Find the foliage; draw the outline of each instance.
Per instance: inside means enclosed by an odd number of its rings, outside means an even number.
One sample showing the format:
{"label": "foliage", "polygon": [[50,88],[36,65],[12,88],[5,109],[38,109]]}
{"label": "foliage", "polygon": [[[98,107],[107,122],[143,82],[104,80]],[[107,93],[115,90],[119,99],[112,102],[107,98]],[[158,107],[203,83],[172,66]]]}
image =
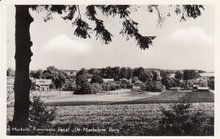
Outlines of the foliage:
{"label": "foliage", "polygon": [[152,81],[154,76],[152,73],[153,72],[148,71],[144,71],[140,73],[139,76],[139,80],[143,82]]}
{"label": "foliage", "polygon": [[89,83],[86,76],[87,72],[85,69],[81,69],[76,75],[76,86],[74,90],[73,94],[92,94],[96,93],[96,91],[94,87]]}
{"label": "foliage", "polygon": [[200,76],[200,75],[197,71],[193,70],[184,70],[183,73],[183,79],[187,81],[187,80],[199,78]]}
{"label": "foliage", "polygon": [[158,132],[160,135],[173,136],[180,136],[205,135],[213,135],[214,131],[214,126],[213,117],[210,117],[200,112],[198,112],[194,113],[190,112],[190,106],[192,106],[188,103],[176,103],[178,104],[173,104],[172,108],[167,110],[163,106],[161,109],[162,114],[159,118],[158,127]]}
{"label": "foliage", "polygon": [[114,82],[110,82],[108,83],[103,83],[102,87],[103,91],[111,91],[121,89],[120,85],[118,83]]}
{"label": "foliage", "polygon": [[162,78],[162,79],[170,76],[170,73],[167,71],[162,70],[161,69],[160,74]]}
{"label": "foliage", "polygon": [[168,90],[172,87],[173,87],[174,82],[171,77],[169,77],[165,76],[161,81],[162,83],[166,88]]}
{"label": "foliage", "polygon": [[68,75],[60,70],[53,66],[48,66],[46,70],[42,70],[40,69],[36,71],[31,71],[30,76],[37,79],[51,79],[52,81],[52,83],[51,88],[58,89],[58,88],[62,88],[65,83],[65,80],[71,78]]}
{"label": "foliage", "polygon": [[145,82],[145,86],[141,88],[143,89],[141,90],[147,91],[156,92],[160,92],[164,91],[164,86],[160,83],[162,82],[151,81],[147,81],[149,82]]}
{"label": "foliage", "polygon": [[43,101],[41,100],[39,96],[33,96],[33,101],[30,106],[29,117],[29,122],[30,134],[35,134],[33,135],[40,134],[44,135],[44,132],[38,131],[36,130],[39,129],[43,129],[50,128],[51,126],[51,122],[55,119],[56,113],[56,108],[49,108],[45,106]]}
{"label": "foliage", "polygon": [[64,84],[64,86],[63,90],[66,91],[74,91],[75,87],[75,84],[72,82],[68,82]]}
{"label": "foliage", "polygon": [[[47,13],[45,20],[46,21],[53,19],[52,16],[53,13],[57,13],[61,15],[64,20],[70,20],[76,27],[74,34],[80,37],[85,38],[91,37],[89,34],[93,31],[96,33],[96,37],[102,41],[106,44],[112,41],[111,37],[114,36],[105,28],[103,19],[98,19],[96,15],[100,10],[103,15],[108,16],[113,16],[113,17],[117,16],[122,19],[122,25],[123,27],[120,33],[128,38],[134,38],[137,42],[141,49],[149,48],[149,45],[152,45],[152,41],[156,36],[146,36],[139,34],[138,23],[133,20],[130,16],[131,13],[136,11],[140,8],[147,7],[149,12],[157,11],[158,15],[158,22],[164,21],[161,13],[163,8],[158,5],[133,6],[131,5],[90,5],[86,6],[85,14],[88,19],[95,23],[95,27],[93,28],[89,27],[89,25],[82,17],[80,5],[31,5],[32,10],[35,10],[39,12],[46,11]],[[199,17],[204,9],[203,5],[169,5],[174,11],[177,15],[181,15],[181,20],[187,20],[187,18],[193,18],[195,19]],[[171,15],[171,11],[167,11],[167,15]],[[77,18],[72,18],[75,17]]]}
{"label": "foliage", "polygon": [[91,84],[95,83],[99,83],[99,84],[103,83],[103,80],[101,76],[99,75],[94,74],[91,79]]}
{"label": "foliage", "polygon": [[132,83],[134,83],[138,81],[139,81],[138,77],[136,76],[135,75],[132,79]]}
{"label": "foliage", "polygon": [[146,85],[142,82],[138,80],[139,81],[134,82],[135,87],[136,86],[140,86],[141,88],[145,86]]}
{"label": "foliage", "polygon": [[122,79],[121,79],[119,83],[121,89],[122,88],[127,89],[131,89],[132,87],[132,85],[130,81],[124,78]]}
{"label": "foliage", "polygon": [[102,84],[96,83],[92,83],[91,86],[93,87],[94,91],[94,93],[101,93],[102,91]]}
{"label": "foliage", "polygon": [[175,74],[175,79],[181,80],[182,78],[183,80],[183,73],[180,71],[176,71]]}
{"label": "foliage", "polygon": [[208,87],[212,90],[216,89],[215,88],[215,77],[209,77],[208,80]]}

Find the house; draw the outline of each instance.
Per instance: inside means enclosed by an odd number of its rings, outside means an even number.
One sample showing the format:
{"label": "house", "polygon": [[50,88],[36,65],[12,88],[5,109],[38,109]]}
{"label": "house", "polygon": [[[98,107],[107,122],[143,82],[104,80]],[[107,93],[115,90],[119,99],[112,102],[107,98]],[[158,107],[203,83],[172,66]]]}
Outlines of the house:
{"label": "house", "polygon": [[205,87],[195,86],[193,87],[193,91],[209,91],[209,87]]}
{"label": "house", "polygon": [[114,82],[114,79],[112,78],[103,78],[103,82],[107,83],[108,82]]}
{"label": "house", "polygon": [[15,81],[14,77],[7,77],[7,91],[13,91],[14,87],[14,81]]}
{"label": "house", "polygon": [[50,88],[51,83],[52,85],[52,80],[50,79],[35,79],[34,84],[35,82],[35,89],[39,90],[40,91],[48,91]]}

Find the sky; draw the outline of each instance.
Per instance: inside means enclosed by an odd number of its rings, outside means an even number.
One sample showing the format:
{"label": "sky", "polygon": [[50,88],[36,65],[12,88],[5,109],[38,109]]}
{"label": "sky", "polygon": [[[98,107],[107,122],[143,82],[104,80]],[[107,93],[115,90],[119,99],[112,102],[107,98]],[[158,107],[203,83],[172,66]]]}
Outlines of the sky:
{"label": "sky", "polygon": [[[170,69],[199,69],[207,71],[214,71],[214,7],[206,5],[201,17],[197,18],[196,20],[192,19],[182,22],[180,22],[180,16],[175,15],[171,12],[171,17],[167,17],[161,26],[157,24],[157,13],[155,12],[151,13],[147,12],[147,9],[142,7],[137,11],[133,11],[131,15],[132,19],[139,23],[138,29],[142,35],[154,35],[158,37],[153,42],[153,46],[145,50],[141,50],[137,45],[134,39],[130,39],[126,42],[126,38],[119,34],[122,28],[120,17],[106,17],[99,13],[98,13],[97,17],[103,19],[106,27],[113,35],[112,42],[108,45],[102,44],[102,41],[96,40],[95,33],[92,34],[90,39],[81,39],[73,35],[75,28],[70,21],[65,21],[57,15],[53,15],[53,19],[45,23],[43,19],[45,12],[38,13],[30,10],[30,12],[34,20],[30,28],[31,39],[33,43],[32,49],[33,53],[30,69],[34,70],[39,69],[46,69],[46,67],[53,65],[59,69],[71,69],[92,68],[98,68],[110,66],[130,67],[132,68],[136,67]],[[7,61],[8,67],[15,68],[14,54],[15,52],[15,10],[14,6],[8,6],[7,13],[7,46]],[[172,11],[174,9],[168,8],[166,6],[160,6],[163,12],[161,12],[162,16],[167,14],[167,11]],[[85,6],[81,4],[80,9],[82,14],[82,18],[87,21],[87,19],[84,13]],[[91,26],[94,27],[93,23],[88,21]]]}

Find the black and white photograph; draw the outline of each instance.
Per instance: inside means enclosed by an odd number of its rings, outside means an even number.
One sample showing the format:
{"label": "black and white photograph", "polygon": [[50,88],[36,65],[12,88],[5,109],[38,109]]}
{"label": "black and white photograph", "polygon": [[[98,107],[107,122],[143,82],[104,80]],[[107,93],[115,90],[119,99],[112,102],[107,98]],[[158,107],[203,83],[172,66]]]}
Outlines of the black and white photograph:
{"label": "black and white photograph", "polygon": [[199,3],[191,4],[95,4],[33,4],[6,4],[6,39],[7,50],[5,74],[6,86],[6,99],[6,136],[131,136],[198,136],[214,137],[216,133],[215,124],[215,79],[215,5]]}

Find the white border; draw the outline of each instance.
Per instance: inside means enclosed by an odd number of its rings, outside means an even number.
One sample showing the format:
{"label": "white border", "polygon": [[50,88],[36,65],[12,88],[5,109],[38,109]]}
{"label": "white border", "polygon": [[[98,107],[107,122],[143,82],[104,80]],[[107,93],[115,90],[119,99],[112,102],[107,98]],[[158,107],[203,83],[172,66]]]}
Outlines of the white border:
{"label": "white border", "polygon": [[[6,13],[7,9],[7,5],[24,4],[209,4],[215,6],[215,81],[216,85],[215,94],[215,136],[213,137],[170,137],[165,136],[159,137],[152,137],[148,136],[138,137],[140,136],[113,137],[114,136],[109,137],[105,136],[104,138],[112,138],[118,139],[125,138],[137,138],[135,139],[144,138],[156,138],[154,139],[163,138],[163,139],[170,138],[181,138],[185,139],[192,138],[196,138],[201,139],[205,138],[209,139],[219,139],[220,135],[219,130],[220,132],[220,113],[218,110],[220,105],[219,94],[219,88],[218,84],[220,84],[219,78],[220,76],[220,68],[219,64],[220,54],[219,42],[220,38],[220,26],[219,28],[220,22],[220,8],[219,4],[217,0],[88,0],[62,0],[64,1],[58,0],[46,0],[42,1],[36,0],[2,0],[0,3],[0,138],[27,138],[31,138],[28,136],[6,136],[6,75],[7,61],[6,63],[7,55],[7,19]],[[66,138],[88,138],[88,136],[82,136],[84,137],[78,136],[43,136],[45,138],[61,138],[59,137]],[[43,138],[40,136],[30,136],[34,138]],[[102,136],[90,137],[91,138],[103,138]]]}

